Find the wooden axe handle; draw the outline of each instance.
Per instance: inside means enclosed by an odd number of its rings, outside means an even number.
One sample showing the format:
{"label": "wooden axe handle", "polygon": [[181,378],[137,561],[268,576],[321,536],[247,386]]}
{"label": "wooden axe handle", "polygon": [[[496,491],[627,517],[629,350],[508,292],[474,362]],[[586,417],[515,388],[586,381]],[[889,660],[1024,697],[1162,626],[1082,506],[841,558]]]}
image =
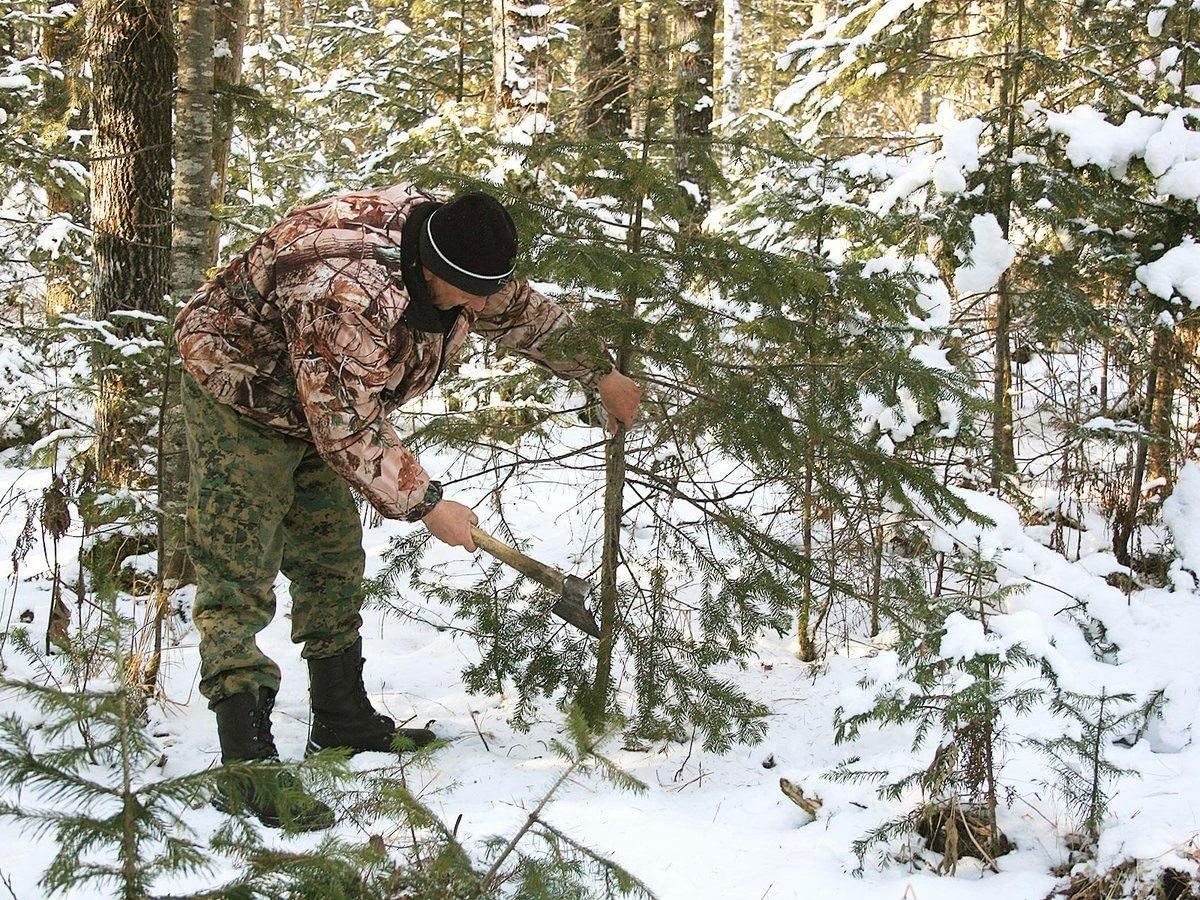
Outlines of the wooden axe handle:
{"label": "wooden axe handle", "polygon": [[472,526],[470,530],[476,546],[495,558],[526,576],[543,585],[559,595],[563,594],[564,577],[561,572],[532,558],[509,546],[476,526]]}

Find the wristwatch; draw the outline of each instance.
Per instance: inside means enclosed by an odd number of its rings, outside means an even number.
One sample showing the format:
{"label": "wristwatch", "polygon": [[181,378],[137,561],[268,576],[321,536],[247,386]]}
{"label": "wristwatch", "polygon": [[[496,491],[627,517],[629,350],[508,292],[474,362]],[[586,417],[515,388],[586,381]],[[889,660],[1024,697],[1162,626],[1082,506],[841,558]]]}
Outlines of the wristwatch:
{"label": "wristwatch", "polygon": [[441,482],[431,480],[422,501],[408,511],[405,520],[409,522],[417,522],[424,518],[444,496]]}

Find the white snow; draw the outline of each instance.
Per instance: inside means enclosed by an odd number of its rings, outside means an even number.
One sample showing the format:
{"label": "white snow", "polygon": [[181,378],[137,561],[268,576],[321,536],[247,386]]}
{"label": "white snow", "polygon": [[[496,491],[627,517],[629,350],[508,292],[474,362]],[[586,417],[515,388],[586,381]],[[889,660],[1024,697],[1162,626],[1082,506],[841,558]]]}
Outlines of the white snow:
{"label": "white snow", "polygon": [[943,194],[963,193],[967,185],[965,175],[977,171],[979,167],[979,139],[985,123],[979,118],[970,118],[960,121],[956,118],[950,104],[944,102],[939,108],[937,122],[942,134],[942,157],[934,164],[933,179],[935,186]]}
{"label": "white snow", "polygon": [[698,204],[703,203],[703,197],[699,185],[692,181],[688,180],[682,180],[677,183],[688,196],[693,203]]}
{"label": "white snow", "polygon": [[1183,564],[1194,573],[1200,574],[1200,462],[1190,461],[1185,463],[1181,469],[1174,490],[1163,504],[1163,519],[1170,530],[1176,549]]}
{"label": "white snow", "polygon": [[537,135],[553,133],[554,129],[553,121],[541,111],[524,115],[518,122],[505,130],[501,136],[501,141],[520,146],[531,146]]}
{"label": "white snow", "polygon": [[1138,433],[1141,429],[1137,423],[1129,421],[1117,421],[1105,416],[1096,416],[1083,423],[1082,427],[1089,430],[1122,432],[1127,433]]}
{"label": "white snow", "polygon": [[935,344],[927,343],[919,343],[910,348],[910,357],[931,369],[950,372],[954,371],[954,367],[946,358],[947,350]]}
{"label": "white snow", "polygon": [[[1063,837],[1070,824],[1045,782],[1045,761],[1026,739],[1053,735],[1063,726],[1042,707],[1004,722],[1010,741],[1000,762],[1003,780],[1017,791],[1013,802],[1000,805],[1001,827],[1018,845],[993,875],[962,862],[957,877],[943,878],[899,864],[879,869],[874,863],[857,879],[851,842],[910,808],[915,797],[881,801],[871,784],[837,784],[822,777],[850,755],[860,757],[860,766],[900,774],[925,764],[925,751],[912,752],[910,729],[869,729],[849,745],[833,741],[833,713],[869,710],[874,691],[858,687],[864,679],[906,696],[920,693],[918,686],[900,679],[897,655],[882,646],[876,656],[834,653],[820,667],[798,662],[786,640],[765,637],[758,642],[758,664],[719,673],[774,709],[766,742],[715,756],[684,744],[654,744],[645,750],[607,749],[616,762],[650,785],[646,794],[628,795],[589,780],[572,781],[545,809],[546,820],[641,876],[663,900],[832,897],[1042,900],[1056,884],[1049,870],[1067,858]],[[1002,581],[1025,586],[984,629],[964,617],[950,617],[941,652],[947,659],[1019,646],[1046,659],[1064,685],[1076,690],[1130,691],[1143,699],[1160,689],[1166,699],[1163,716],[1134,747],[1110,747],[1115,762],[1141,774],[1118,782],[1097,863],[1106,866],[1132,856],[1187,868],[1187,837],[1200,829],[1194,798],[1200,790],[1200,743],[1192,739],[1198,704],[1200,625],[1196,594],[1154,589],[1125,594],[1103,582],[1112,556],[1100,547],[1073,564],[1022,530],[1016,511],[993,497],[962,491],[969,504],[996,524],[940,523],[929,536],[940,549],[977,548],[998,564]],[[450,742],[417,777],[425,800],[475,854],[490,835],[510,835],[561,769],[544,747],[562,732],[562,714],[547,702],[528,734],[511,729],[512,697],[466,694],[458,670],[479,654],[471,638],[440,626],[457,624],[446,607],[403,587],[398,601],[411,615],[404,619],[367,609],[364,633],[367,684],[373,702],[398,719],[435,720],[434,728]],[[167,636],[163,706],[155,708],[154,732],[161,735],[168,778],[216,763],[218,752],[213,718],[195,689],[198,660],[193,626],[172,617]],[[588,514],[577,498],[595,487],[590,476],[562,472],[505,512],[510,525],[542,557],[571,565]],[[304,664],[290,638],[288,582],[277,581],[278,615],[258,640],[285,672],[274,719],[276,739],[285,758],[302,753],[308,718]],[[55,847],[1,822],[0,837],[22,864],[0,863],[18,897],[39,897],[37,879]],[[1164,511],[1191,566],[1200,562],[1196,520],[1200,502],[1200,466],[1191,463]],[[36,550],[7,594],[19,609],[33,609],[32,635],[44,628],[49,596],[42,555]],[[1082,603],[1119,647],[1114,663],[1097,660],[1069,611]],[[23,490],[35,498],[49,481],[47,470],[0,469],[0,494]],[[476,577],[476,562],[456,551],[435,548],[426,562],[451,580]],[[780,775],[824,799],[815,823],[780,794]],[[385,524],[365,531],[370,573],[377,570],[389,539],[408,526]],[[903,403],[895,410],[878,403],[874,420],[902,440],[912,412]],[[223,822],[223,815],[207,807],[182,813],[204,838]],[[0,558],[7,558],[22,523],[12,516],[0,520]],[[314,847],[320,836],[287,839],[265,832],[276,847]],[[337,826],[341,836],[360,840],[368,833],[349,821]],[[366,753],[353,761],[357,770],[379,765],[384,759]],[[425,462],[440,473],[451,462],[435,456]],[[190,587],[174,598],[185,610],[193,599]],[[467,489],[459,495],[472,504],[487,492]],[[1033,669],[1019,673],[1031,687],[1041,676]]]}
{"label": "white snow", "polygon": [[839,166],[852,175],[869,175],[884,183],[884,187],[871,196],[867,206],[873,213],[886,214],[899,202],[917,200],[917,206],[921,205],[919,191],[930,184],[941,194],[959,194],[967,189],[967,176],[979,169],[979,140],[984,123],[976,117],[958,121],[950,104],[945,103],[940,106],[937,122],[922,129],[921,133],[937,140],[939,147],[934,151],[923,149],[906,158],[885,153],[856,155],[839,161]]}
{"label": "white snow", "polygon": [[955,287],[960,297],[987,293],[994,290],[1000,278],[1016,258],[1015,248],[1005,239],[995,214],[987,213],[974,215],[971,225],[973,244],[964,261],[955,271]]}
{"label": "white snow", "polygon": [[1047,121],[1051,130],[1068,136],[1066,152],[1069,160],[1078,168],[1093,163],[1118,178],[1123,178],[1133,157],[1144,155],[1147,142],[1162,126],[1162,119],[1131,111],[1120,125],[1114,125],[1101,113],[1087,105],[1074,108],[1070,113],[1047,113]]}
{"label": "white snow", "polygon": [[1160,5],[1160,6],[1150,11],[1147,15],[1147,30],[1150,37],[1156,38],[1161,36],[1168,9]]}
{"label": "white snow", "polygon": [[57,259],[60,253],[61,245],[73,227],[73,223],[69,215],[57,214],[50,219],[37,236],[35,246],[40,250],[49,252],[52,259]]}
{"label": "white snow", "polygon": [[1138,267],[1135,274],[1138,280],[1151,293],[1168,301],[1176,295],[1182,296],[1195,308],[1200,308],[1200,246],[1193,237],[1188,236],[1177,246],[1169,250],[1156,260]]}
{"label": "white snow", "polygon": [[962,408],[960,403],[955,398],[938,400],[939,419],[943,426],[936,435],[941,438],[953,439],[957,436],[961,427]]}
{"label": "white snow", "polygon": [[897,404],[890,404],[875,394],[868,391],[860,391],[858,416],[860,433],[868,436],[877,430],[880,434],[876,445],[890,456],[897,446],[912,436],[917,425],[925,420],[910,390],[901,386],[896,392]]}
{"label": "white snow", "polygon": [[1080,106],[1068,113],[1046,112],[1047,123],[1051,130],[1067,136],[1067,156],[1075,166],[1097,165],[1117,178],[1124,178],[1132,161],[1141,158],[1152,175],[1158,179],[1156,186],[1159,193],[1184,199],[1200,199],[1200,132],[1188,127],[1188,120],[1196,118],[1197,112],[1187,109],[1173,109],[1166,116],[1144,115],[1136,111],[1130,112],[1120,125],[1113,124],[1101,113],[1089,106]]}

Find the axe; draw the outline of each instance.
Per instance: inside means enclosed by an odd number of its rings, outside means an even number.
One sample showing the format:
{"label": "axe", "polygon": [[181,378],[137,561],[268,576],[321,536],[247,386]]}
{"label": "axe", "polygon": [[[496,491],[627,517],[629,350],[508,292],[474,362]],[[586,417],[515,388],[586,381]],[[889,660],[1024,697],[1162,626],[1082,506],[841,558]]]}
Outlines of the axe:
{"label": "axe", "polygon": [[551,608],[551,612],[567,623],[595,638],[600,638],[600,630],[594,617],[584,604],[585,599],[591,594],[593,587],[588,581],[573,575],[568,575],[529,557],[473,525],[471,534],[476,546],[498,560],[556,593],[558,598]]}

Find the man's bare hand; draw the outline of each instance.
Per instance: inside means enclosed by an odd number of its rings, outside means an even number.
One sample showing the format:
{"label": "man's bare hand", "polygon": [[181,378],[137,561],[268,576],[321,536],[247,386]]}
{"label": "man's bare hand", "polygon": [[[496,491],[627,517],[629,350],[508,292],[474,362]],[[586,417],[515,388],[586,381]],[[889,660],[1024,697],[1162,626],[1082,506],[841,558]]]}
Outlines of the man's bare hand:
{"label": "man's bare hand", "polygon": [[477,549],[470,533],[471,526],[479,524],[478,516],[468,507],[455,501],[443,500],[436,504],[430,512],[425,515],[421,521],[432,535],[450,546],[460,546],[473,553]]}
{"label": "man's bare hand", "polygon": [[631,427],[636,416],[642,392],[640,387],[631,379],[614,368],[602,377],[596,385],[602,402],[609,415],[608,429],[615,432],[617,422],[627,428]]}

